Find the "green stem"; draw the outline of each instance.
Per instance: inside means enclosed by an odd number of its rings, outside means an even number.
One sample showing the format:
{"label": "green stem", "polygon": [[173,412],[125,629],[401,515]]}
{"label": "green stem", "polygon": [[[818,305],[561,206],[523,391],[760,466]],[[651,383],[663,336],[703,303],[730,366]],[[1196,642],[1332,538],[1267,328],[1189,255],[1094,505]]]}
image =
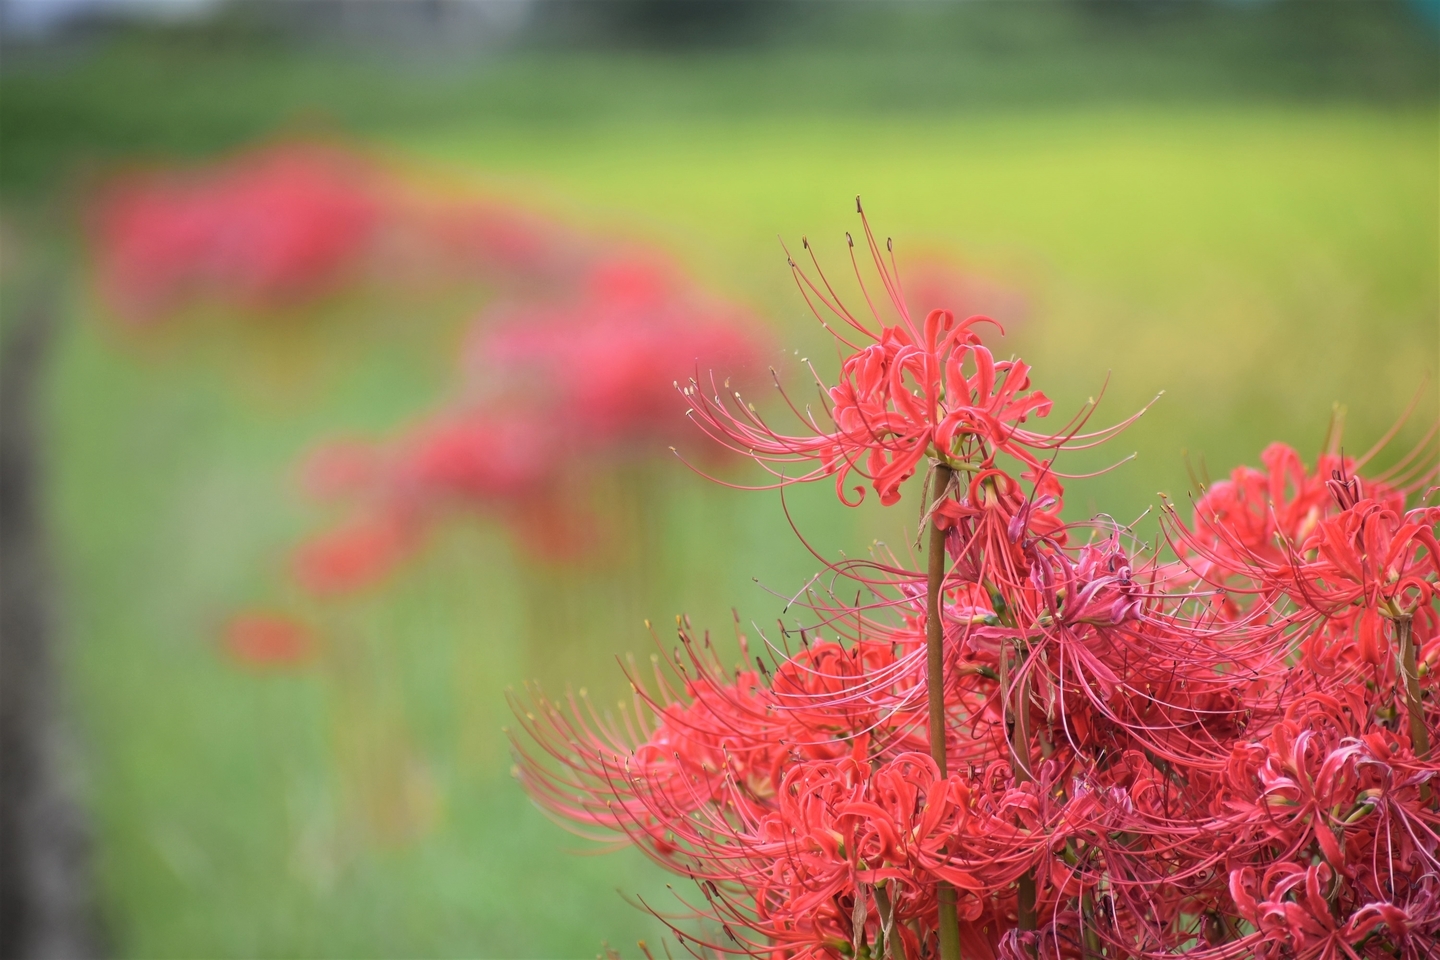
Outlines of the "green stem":
{"label": "green stem", "polygon": [[1428,760],[1430,752],[1429,734],[1426,726],[1418,674],[1417,653],[1413,639],[1411,617],[1405,617],[1395,621],[1396,631],[1398,636],[1403,677],[1405,700],[1413,751],[1419,760]]}
{"label": "green stem", "polygon": [[[1395,621],[1399,644],[1407,715],[1413,751],[1418,759],[1424,761],[1430,758],[1430,747],[1429,734],[1426,725],[1418,672],[1417,653],[1413,637],[1411,617],[1406,616]],[[1421,785],[1420,798],[1422,804],[1430,805],[1434,794],[1429,782]]]}
{"label": "green stem", "polygon": [[[927,686],[929,713],[929,737],[932,756],[942,778],[948,776],[946,745],[943,663],[942,585],[946,570],[945,533],[933,520],[933,510],[947,494],[953,472],[947,464],[936,464],[934,474],[928,563],[926,632],[927,640]],[[941,960],[960,960],[960,949],[955,889],[941,880],[937,886],[939,933]]]}
{"label": "green stem", "polygon": [[[1029,677],[1027,672],[1016,684],[1013,701],[1008,705],[1013,774],[1016,784],[1034,781],[1030,768],[1030,690]],[[1036,930],[1036,913],[1035,909],[1036,889],[1034,872],[1028,872],[1017,880],[1017,905],[1018,929],[1023,932]],[[1009,668],[1009,652],[1007,643],[1002,652],[1002,676],[1008,680]],[[1023,644],[1020,648],[1022,666],[1024,658]]]}
{"label": "green stem", "polygon": [[1082,951],[1082,960],[1102,960],[1103,950],[1098,931],[1095,926],[1095,908],[1093,892],[1088,890],[1081,895],[1081,910],[1084,926],[1081,945]]}
{"label": "green stem", "polygon": [[889,960],[907,960],[902,939],[898,934],[899,925],[894,916],[893,907],[883,884],[877,883],[874,889],[876,904],[882,919],[882,926],[886,932],[882,946],[881,957],[888,953]]}
{"label": "green stem", "polygon": [[1017,901],[1018,929],[1023,932],[1035,931],[1036,927],[1036,911],[1035,907],[1036,891],[1036,885],[1033,870],[1021,876],[1017,882]]}

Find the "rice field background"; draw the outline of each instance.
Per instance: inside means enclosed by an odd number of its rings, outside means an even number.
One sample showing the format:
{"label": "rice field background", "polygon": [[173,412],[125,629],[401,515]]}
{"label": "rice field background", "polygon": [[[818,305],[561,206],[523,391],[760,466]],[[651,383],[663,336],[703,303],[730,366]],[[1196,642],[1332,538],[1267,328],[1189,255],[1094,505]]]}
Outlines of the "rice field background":
{"label": "rice field background", "polygon": [[[294,464],[318,436],[391,431],[433,403],[453,379],[456,342],[480,295],[335,297],[303,323],[247,324],[217,313],[138,337],[108,324],[77,263],[73,201],[46,175],[48,150],[65,153],[33,118],[66,103],[80,116],[118,116],[103,162],[117,156],[208,155],[254,134],[316,123],[248,107],[299,76],[343,86],[321,70],[220,55],[213,69],[168,53],[143,71],[123,49],[68,69],[5,75],[6,123],[31,135],[5,144],[7,216],[31,242],[29,261],[63,265],[63,319],[44,398],[49,505],[63,607],[65,696],[77,736],[107,935],[118,956],[581,956],[662,940],[663,927],[616,892],[667,908],[665,878],[630,852],[575,857],[587,844],[547,822],[510,781],[505,690],[534,678],[612,699],[622,687],[617,654],[649,655],[648,617],[663,640],[677,613],[728,636],[733,619],[769,625],[817,566],[789,534],[786,510],[819,551],[876,538],[904,551],[916,518],[837,506],[830,487],[748,495],[707,485],[677,463],[646,469],[636,522],[650,525],[649,556],[614,569],[578,570],[529,562],[484,521],[457,521],[389,587],[354,603],[309,609],[329,638],[323,656],[304,669],[257,675],[220,654],[216,636],[227,613],[252,603],[305,604],[284,585],[285,551],[318,517],[295,491]],[[1138,517],[1161,491],[1182,503],[1190,486],[1185,460],[1217,477],[1279,439],[1313,457],[1337,403],[1346,407],[1348,448],[1368,448],[1417,396],[1420,423],[1440,413],[1440,116],[1433,99],[1185,97],[967,104],[958,96],[895,109],[836,96],[827,109],[743,108],[779,77],[811,74],[767,59],[610,56],[498,66],[476,87],[473,113],[452,89],[444,109],[407,123],[354,121],[345,134],[411,168],[476,185],[593,231],[666,247],[714,291],[754,307],[774,333],[777,367],[795,376],[799,352],[832,373],[837,362],[794,289],[777,234],[794,250],[807,235],[826,269],[843,277],[856,195],[901,262],[941,256],[1018,294],[1007,347],[1024,356],[1063,415],[1108,384],[1100,419],[1116,419],[1165,394],[1115,448],[1140,452],[1133,462],[1070,488],[1068,514]],[[852,91],[878,68],[818,54],[810,66]],[[1424,430],[1410,424],[1390,447],[1398,457]],[[163,67],[204,81],[168,91]],[[701,446],[686,429],[677,397],[677,446]],[[1105,465],[1076,455],[1076,473]]]}

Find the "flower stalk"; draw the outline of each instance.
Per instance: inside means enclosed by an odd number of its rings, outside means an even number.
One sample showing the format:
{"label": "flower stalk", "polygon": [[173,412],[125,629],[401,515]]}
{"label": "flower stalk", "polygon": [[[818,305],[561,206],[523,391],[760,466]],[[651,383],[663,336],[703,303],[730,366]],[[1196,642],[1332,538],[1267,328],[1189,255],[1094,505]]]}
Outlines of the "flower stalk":
{"label": "flower stalk", "polygon": [[[1423,762],[1430,759],[1430,747],[1429,734],[1425,721],[1423,702],[1420,688],[1416,646],[1414,641],[1412,617],[1407,616],[1395,621],[1407,716],[1412,748],[1417,759]],[[1421,785],[1420,796],[1422,803],[1431,804],[1435,793],[1430,782]]]}
{"label": "flower stalk", "polygon": [[1428,760],[1430,755],[1429,735],[1425,722],[1419,679],[1416,648],[1413,636],[1412,617],[1406,616],[1395,621],[1407,714],[1412,747],[1417,759]]}
{"label": "flower stalk", "polygon": [[1082,954],[1082,960],[1103,960],[1103,949],[1098,932],[1095,926],[1096,919],[1095,900],[1093,892],[1087,890],[1081,897],[1081,912],[1083,927],[1081,946]]}
{"label": "flower stalk", "polygon": [[[942,778],[948,776],[944,693],[943,608],[943,586],[946,570],[945,542],[947,533],[940,527],[932,513],[927,571],[926,652],[929,735],[930,751]],[[942,881],[938,884],[939,920],[938,926],[941,960],[960,960],[959,937],[955,890],[950,884]],[[935,465],[931,505],[938,506],[947,493],[954,473],[949,466],[942,462]]]}
{"label": "flower stalk", "polygon": [[[1020,645],[1017,661],[1018,677],[1012,677],[1010,644],[1006,642],[1002,646],[1000,662],[1000,685],[1005,724],[1009,734],[1009,749],[1014,781],[1017,785],[1035,781],[1030,767],[1030,690],[1029,675],[1025,668],[1025,649]],[[1029,870],[1017,880],[1017,929],[1023,933],[1036,930],[1036,890],[1034,872]]]}

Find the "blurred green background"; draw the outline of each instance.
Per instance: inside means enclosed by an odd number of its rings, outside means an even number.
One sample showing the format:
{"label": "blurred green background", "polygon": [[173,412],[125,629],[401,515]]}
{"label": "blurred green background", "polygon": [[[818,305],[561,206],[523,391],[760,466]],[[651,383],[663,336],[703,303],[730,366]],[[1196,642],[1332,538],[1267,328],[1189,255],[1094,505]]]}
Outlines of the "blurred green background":
{"label": "blurred green background", "polygon": [[[296,675],[252,676],[216,656],[216,634],[227,613],[255,602],[294,603],[279,572],[287,547],[318,520],[293,489],[294,462],[318,437],[385,432],[434,404],[454,381],[454,343],[480,296],[338,298],[303,325],[253,325],[220,317],[132,337],[106,323],[83,279],[78,227],[88,186],[123,162],[203,159],[276,133],[341,133],[421,168],[456,176],[590,230],[667,247],[714,291],[755,307],[785,346],[837,364],[796,294],[776,238],[810,237],[826,266],[842,275],[855,194],[899,255],[943,255],[1025,297],[1007,345],[1034,364],[1036,382],[1067,412],[1110,382],[1101,418],[1119,419],[1164,389],[1162,401],[1110,449],[1071,460],[1077,473],[1138,450],[1134,463],[1070,488],[1068,514],[1136,517],[1162,492],[1186,496],[1185,453],[1217,477],[1279,438],[1313,458],[1336,402],[1348,406],[1347,449],[1368,448],[1420,390],[1420,414],[1391,447],[1399,455],[1440,411],[1440,22],[1433,4],[1374,2],[1136,2],[772,4],[649,0],[608,4],[417,4],[423,15],[382,4],[212,5],[177,21],[96,13],[42,31],[11,1],[0,82],[0,209],[5,221],[5,312],[40,284],[59,285],[62,321],[45,384],[43,448],[61,608],[65,702],[77,733],[108,950],[123,956],[419,956],[576,957],[661,939],[662,926],[615,891],[666,905],[666,878],[630,853],[572,856],[583,844],[544,820],[509,779],[504,690],[530,677],[617,692],[616,653],[648,650],[642,615],[663,626],[678,612],[728,634],[733,606],[745,622],[772,623],[792,594],[817,566],[790,532],[778,495],[710,489],[676,464],[652,471],[647,494],[663,562],[622,573],[535,568],[485,523],[458,521],[388,589],[362,602],[316,612],[345,650]],[[846,510],[827,484],[786,495],[791,512],[818,550],[857,552],[877,536],[904,549],[913,511]]]}

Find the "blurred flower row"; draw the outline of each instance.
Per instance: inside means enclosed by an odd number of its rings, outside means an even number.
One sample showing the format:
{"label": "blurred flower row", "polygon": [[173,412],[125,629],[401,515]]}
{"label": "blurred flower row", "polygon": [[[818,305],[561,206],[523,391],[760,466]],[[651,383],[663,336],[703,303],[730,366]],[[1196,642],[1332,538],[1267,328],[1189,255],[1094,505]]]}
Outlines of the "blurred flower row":
{"label": "blurred flower row", "polygon": [[456,198],[453,191],[428,189],[358,152],[323,142],[280,142],[196,169],[142,169],[119,175],[99,190],[88,216],[97,287],[109,308],[126,323],[138,326],[159,323],[197,302],[219,302],[263,314],[302,305],[355,283],[397,285],[440,276],[465,276],[511,287],[560,279],[574,269],[568,244],[574,239],[538,215],[493,200]]}
{"label": "blurred flower row", "polygon": [[[314,597],[334,597],[376,586],[423,546],[433,525],[458,511],[480,512],[505,523],[519,549],[542,560],[575,561],[598,549],[608,529],[587,478],[665,453],[680,411],[673,384],[704,366],[755,373],[767,348],[764,328],[747,309],[707,294],[663,252],[587,237],[522,206],[439,188],[337,144],[281,141],[201,168],[134,171],[101,188],[89,216],[96,288],[112,315],[133,328],[173,321],[196,306],[219,305],[256,318],[303,315],[304,307],[350,287],[403,288],[437,280],[482,285],[491,297],[465,337],[450,397],[389,438],[320,440],[301,468],[303,487],[315,500],[339,509],[343,519],[297,546],[291,567],[295,584]],[[270,615],[263,630],[244,619],[232,647],[244,659],[275,660],[298,657],[297,629],[278,632]]]}

